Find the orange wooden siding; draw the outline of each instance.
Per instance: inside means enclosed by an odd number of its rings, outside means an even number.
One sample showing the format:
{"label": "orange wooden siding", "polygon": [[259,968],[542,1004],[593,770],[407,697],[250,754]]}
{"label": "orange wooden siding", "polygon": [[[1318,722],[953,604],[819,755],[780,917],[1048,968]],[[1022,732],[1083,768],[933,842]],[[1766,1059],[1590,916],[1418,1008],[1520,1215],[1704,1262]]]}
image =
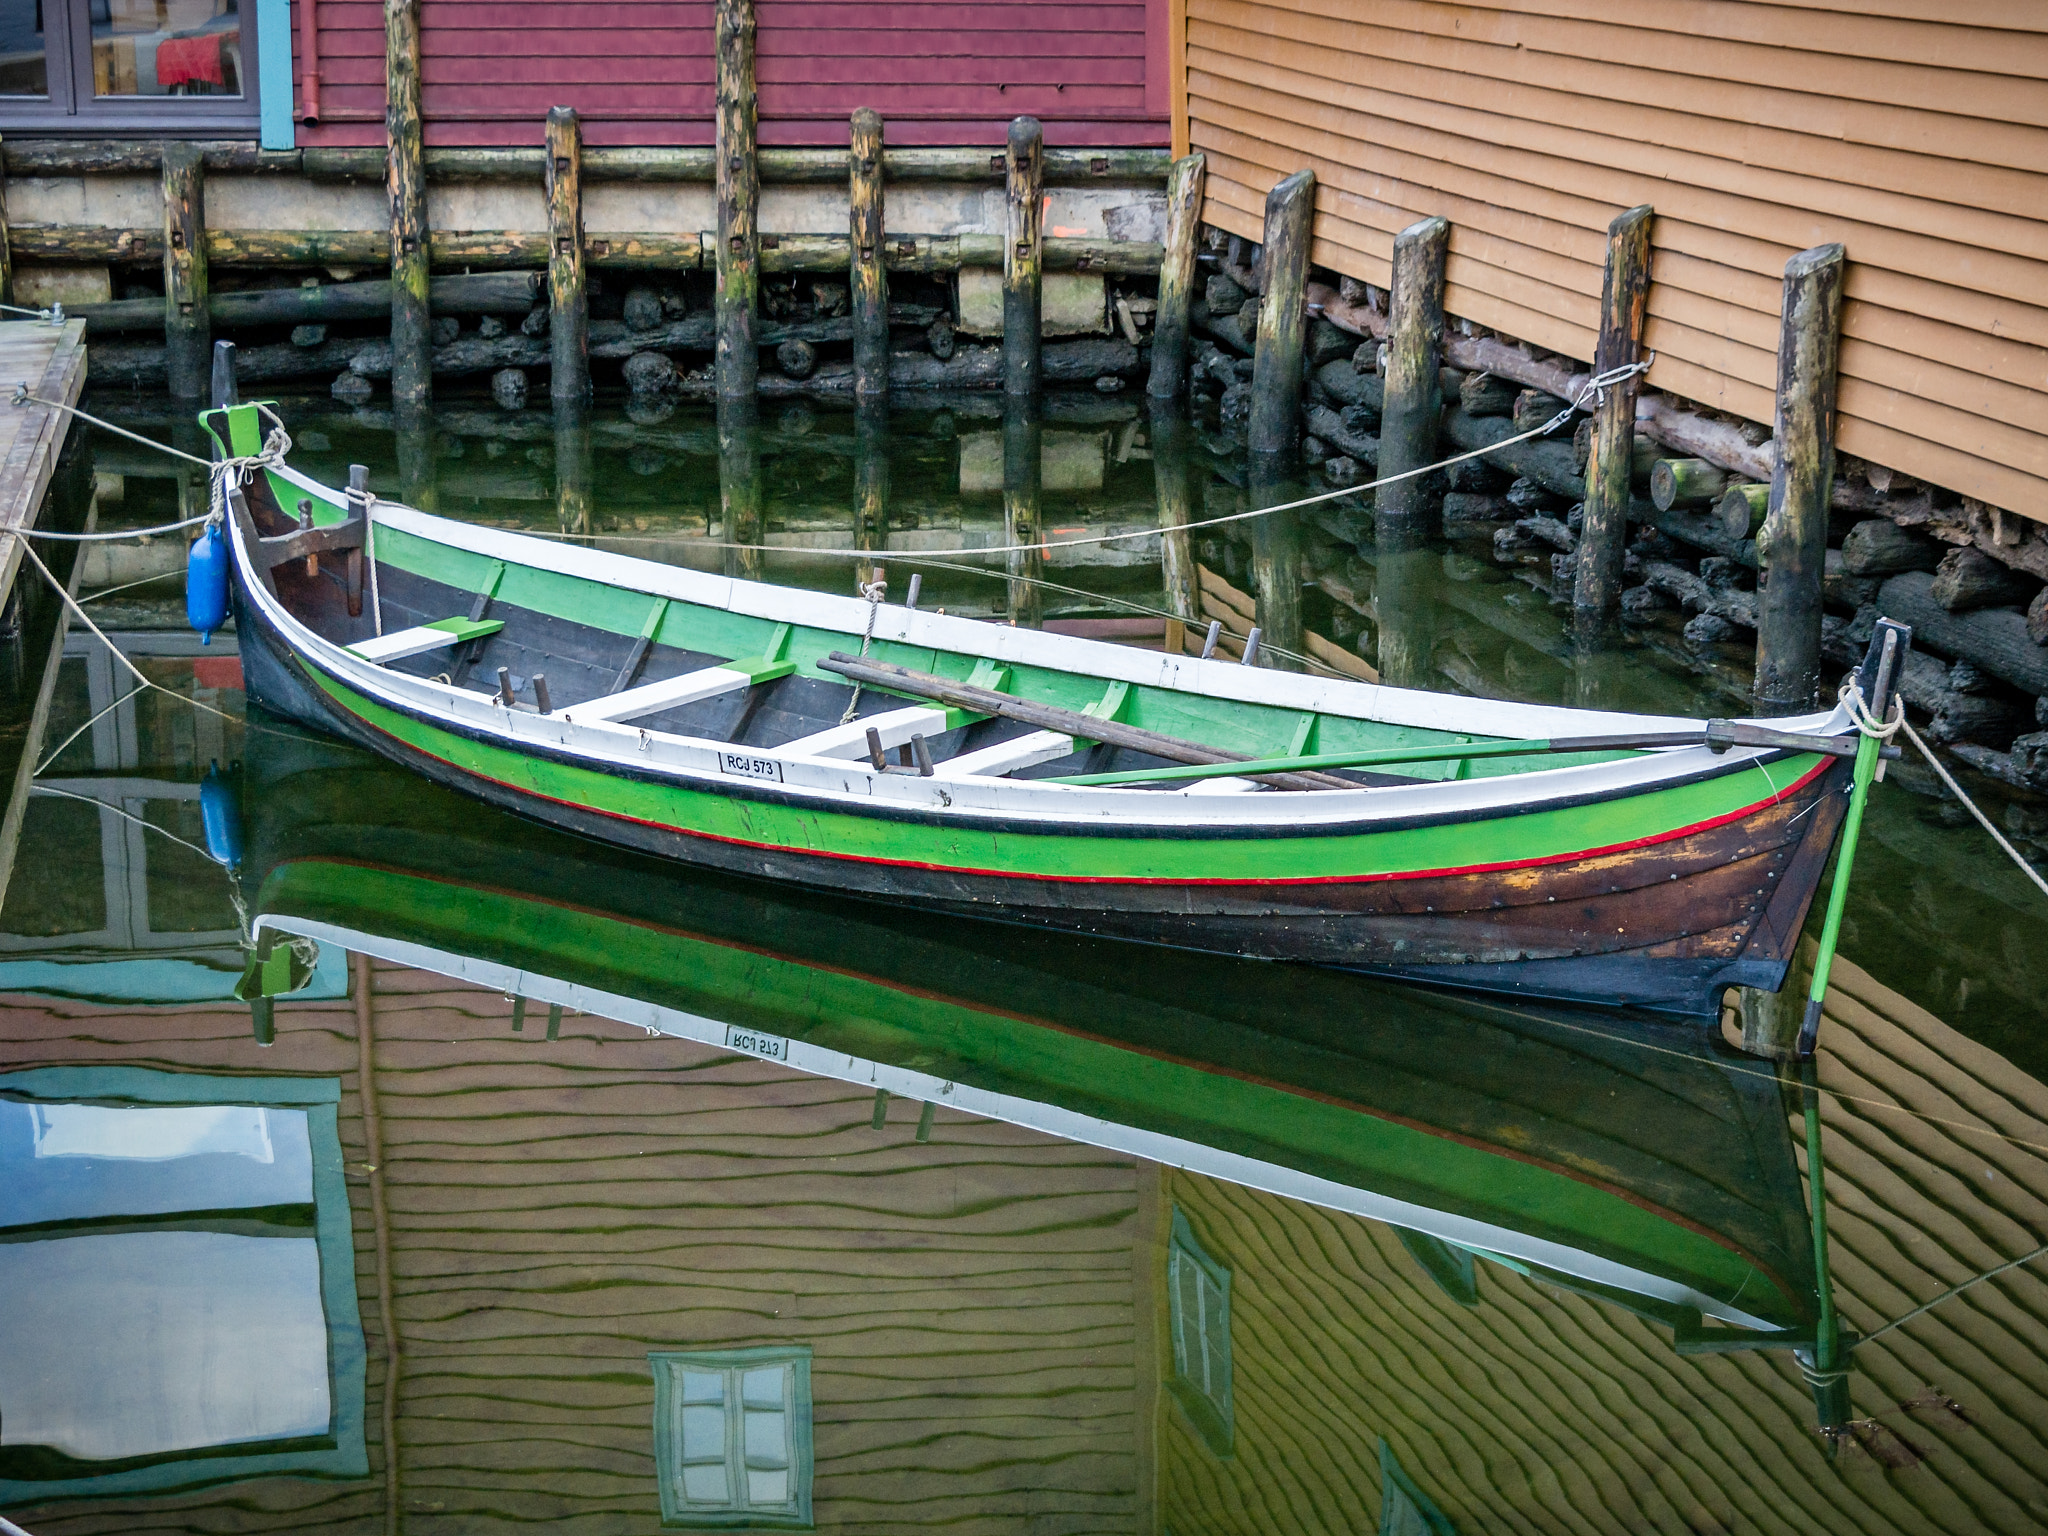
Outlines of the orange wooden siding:
{"label": "orange wooden siding", "polygon": [[1457,7],[1426,0],[1186,0],[1187,134],[1209,158],[1207,218],[1256,240],[1267,188],[1304,165],[1318,173],[1315,262],[1371,283],[1386,283],[1394,233],[1435,213],[1452,221],[1446,304],[1452,314],[1584,362],[1593,355],[1607,221],[1644,202],[1657,210],[1646,344],[1657,353],[1649,384],[1761,422],[1771,421],[1782,266],[1799,249],[1840,240],[1849,254],[1840,361],[1840,450],[2000,507],[2048,521],[2048,6],[2003,0],[1948,5],[1937,22],[1900,3],[1643,0],[1623,10],[1585,0],[1503,0]]}

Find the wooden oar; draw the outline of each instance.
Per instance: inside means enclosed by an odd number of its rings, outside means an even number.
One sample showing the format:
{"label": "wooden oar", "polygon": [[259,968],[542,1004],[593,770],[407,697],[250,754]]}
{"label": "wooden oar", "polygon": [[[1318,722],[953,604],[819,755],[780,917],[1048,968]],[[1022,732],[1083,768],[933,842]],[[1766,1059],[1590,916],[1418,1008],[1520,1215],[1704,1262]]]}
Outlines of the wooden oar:
{"label": "wooden oar", "polygon": [[[934,675],[836,651],[817,663],[819,668],[869,686],[925,698],[973,712],[1004,717],[1081,739],[1140,751],[1181,764],[1232,765],[1250,761],[1249,755],[1212,747]],[[1297,790],[1358,789],[1357,783],[1324,773],[1263,770],[1253,776],[1276,787]],[[1216,776],[1228,776],[1232,770],[1224,766]]]}
{"label": "wooden oar", "polygon": [[1611,751],[1640,751],[1705,746],[1719,753],[1737,745],[1854,758],[1859,737],[1831,737],[1783,732],[1739,722],[1714,719],[1704,731],[1437,744],[1251,760],[1225,768],[1204,766],[1153,768],[1060,778],[1047,781],[1086,787],[1205,779],[1223,774],[1259,774],[1513,756]]}

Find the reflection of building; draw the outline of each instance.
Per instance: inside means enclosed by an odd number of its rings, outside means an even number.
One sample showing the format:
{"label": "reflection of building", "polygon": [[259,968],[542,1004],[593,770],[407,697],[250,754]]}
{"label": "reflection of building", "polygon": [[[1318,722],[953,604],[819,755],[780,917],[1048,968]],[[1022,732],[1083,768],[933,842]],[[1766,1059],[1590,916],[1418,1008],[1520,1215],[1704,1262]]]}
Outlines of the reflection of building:
{"label": "reflection of building", "polygon": [[[153,1060],[169,1068],[337,1081],[361,1310],[369,1340],[367,1481],[276,1477],[209,1490],[10,1506],[38,1535],[136,1528],[145,1508],[237,1506],[244,1530],[380,1526],[386,1346],[377,1275],[387,1264],[402,1367],[394,1413],[406,1530],[480,1530],[536,1518],[656,1528],[664,1473],[722,1464],[728,1486],[801,1450],[794,1351],[807,1350],[812,1506],[817,1529],[886,1532],[979,1520],[994,1529],[1305,1532],[1370,1528],[1382,1497],[1379,1440],[1460,1530],[2025,1530],[2038,1526],[2048,1388],[2040,1356],[2042,1277],[2023,1270],[1976,1288],[1859,1353],[1851,1400],[1865,1423],[1831,1462],[1811,1426],[1811,1393],[1784,1353],[1680,1357],[1662,1324],[1479,1258],[1476,1307],[1463,1304],[1387,1226],[945,1110],[920,1144],[914,1106],[895,1101],[876,1130],[869,1093],[723,1050],[569,1015],[551,1043],[534,1017],[513,1034],[511,1001],[415,969],[379,965],[372,1008],[385,1213],[373,1209],[350,1005],[286,1004],[275,1049],[260,1054],[235,1008],[123,1013],[75,1002],[18,1000],[4,1012],[10,1062]],[[1830,1084],[1884,1100],[1884,1073],[1925,1072],[1915,1103],[1956,1126],[1836,1104],[1829,1115],[1836,1288],[1850,1326],[1864,1330],[2036,1241],[2047,1180],[2036,1156],[1962,1130],[1973,1122],[2048,1145],[2048,1093],[1848,971],[1830,1029]],[[718,1374],[717,1388],[671,1380],[673,1443],[657,1447],[654,1356]],[[688,1407],[718,1415],[722,1443],[683,1430]],[[782,1373],[748,1397],[743,1350]],[[1200,1392],[1229,1417],[1227,1442],[1189,1406]]]}

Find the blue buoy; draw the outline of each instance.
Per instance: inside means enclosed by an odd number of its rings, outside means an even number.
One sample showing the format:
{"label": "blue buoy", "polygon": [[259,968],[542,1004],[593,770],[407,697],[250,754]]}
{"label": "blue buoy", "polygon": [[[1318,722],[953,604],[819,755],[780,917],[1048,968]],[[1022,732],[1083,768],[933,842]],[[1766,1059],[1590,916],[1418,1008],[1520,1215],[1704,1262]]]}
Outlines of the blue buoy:
{"label": "blue buoy", "polygon": [[228,615],[229,553],[223,527],[218,522],[207,525],[189,549],[186,594],[188,622],[202,637],[202,643],[210,645],[211,634],[222,626]]}
{"label": "blue buoy", "polygon": [[211,765],[200,786],[200,803],[204,836],[208,854],[228,870],[238,870],[244,856],[239,801],[239,770],[223,770],[217,761]]}

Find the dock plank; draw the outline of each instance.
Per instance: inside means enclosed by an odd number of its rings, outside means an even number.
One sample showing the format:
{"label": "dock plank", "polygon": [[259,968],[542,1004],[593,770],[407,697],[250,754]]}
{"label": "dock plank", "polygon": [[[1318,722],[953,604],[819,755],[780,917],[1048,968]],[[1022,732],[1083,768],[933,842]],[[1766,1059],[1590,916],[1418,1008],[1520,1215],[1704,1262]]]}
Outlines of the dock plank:
{"label": "dock plank", "polygon": [[[33,527],[72,420],[69,413],[49,406],[0,404],[0,530],[13,531]],[[31,394],[69,406],[78,400],[87,374],[84,320],[68,320],[60,328],[39,320],[0,322],[0,389],[24,383]],[[22,560],[20,538],[0,540],[0,603],[4,603]]]}

